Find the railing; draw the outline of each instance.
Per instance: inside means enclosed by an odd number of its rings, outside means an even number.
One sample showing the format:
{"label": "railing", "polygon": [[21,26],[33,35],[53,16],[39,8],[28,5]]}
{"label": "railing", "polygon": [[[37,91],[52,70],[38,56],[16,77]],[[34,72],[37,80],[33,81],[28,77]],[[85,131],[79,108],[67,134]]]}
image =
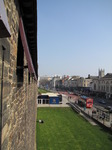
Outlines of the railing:
{"label": "railing", "polygon": [[72,102],[69,102],[70,106],[78,113],[82,112],[81,111],[81,109],[76,106],[77,105],[70,103]]}

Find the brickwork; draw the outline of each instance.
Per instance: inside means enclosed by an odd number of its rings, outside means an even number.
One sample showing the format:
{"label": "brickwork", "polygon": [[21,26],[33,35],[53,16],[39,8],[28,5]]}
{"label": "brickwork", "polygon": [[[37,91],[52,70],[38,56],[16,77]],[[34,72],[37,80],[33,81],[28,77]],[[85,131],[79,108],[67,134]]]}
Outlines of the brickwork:
{"label": "brickwork", "polygon": [[[18,35],[19,21],[19,9],[17,5],[16,6],[17,2],[16,0],[4,0],[5,5],[9,23],[11,32],[11,38],[4,39],[0,39],[0,69],[1,71],[3,66],[3,72],[4,70],[3,77],[3,96],[0,100],[0,103],[2,99],[2,124],[1,149],[4,150],[35,150],[36,148],[36,137],[35,133],[36,125],[36,108],[37,88],[37,84],[33,77],[30,77],[30,84],[29,81],[29,75],[28,68],[23,69],[23,81],[22,83],[18,82],[17,77],[17,57],[21,57],[22,56],[17,56],[18,46],[18,39],[19,33]],[[3,65],[2,57],[3,55],[2,46],[3,46],[7,49],[4,52],[4,68]],[[0,98],[1,98],[1,80],[2,74],[0,71]],[[28,64],[27,63],[24,53],[24,66]]]}

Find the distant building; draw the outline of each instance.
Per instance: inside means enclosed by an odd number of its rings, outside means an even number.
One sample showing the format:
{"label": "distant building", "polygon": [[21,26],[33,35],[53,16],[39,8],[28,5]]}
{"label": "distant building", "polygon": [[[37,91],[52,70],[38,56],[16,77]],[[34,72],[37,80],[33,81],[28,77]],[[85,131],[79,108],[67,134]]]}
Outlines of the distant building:
{"label": "distant building", "polygon": [[91,85],[92,79],[90,78],[85,78],[78,76],[72,76],[70,77],[68,76],[62,79],[62,85],[67,88],[71,88],[84,87],[91,87]]}
{"label": "distant building", "polygon": [[68,81],[69,78],[71,78],[67,75],[66,77],[65,74],[62,78],[62,85],[63,87],[67,87]]}
{"label": "distant building", "polygon": [[105,73],[105,70],[103,69],[99,69],[99,78],[100,78],[104,77]]}
{"label": "distant building", "polygon": [[108,98],[112,97],[112,73],[107,73],[105,76],[104,74],[104,70],[99,72],[99,76],[97,78],[93,79],[93,91],[105,93],[106,98]]}
{"label": "distant building", "polygon": [[78,82],[77,86],[80,87],[91,87],[91,85],[92,79],[88,78],[84,78],[82,77],[80,78],[79,78],[77,82]]}
{"label": "distant building", "polygon": [[62,78],[59,76],[54,76],[51,81],[51,86],[52,88],[56,88],[56,86],[58,82],[56,81],[58,81]]}
{"label": "distant building", "polygon": [[80,77],[81,76],[72,76],[69,80],[69,87],[70,87],[74,88],[78,86],[78,82],[77,82]]}
{"label": "distant building", "polygon": [[50,82],[52,79],[52,77],[44,76],[39,76],[39,80],[38,78],[39,82],[38,80],[38,86],[39,88],[43,88],[48,89],[50,86]]}

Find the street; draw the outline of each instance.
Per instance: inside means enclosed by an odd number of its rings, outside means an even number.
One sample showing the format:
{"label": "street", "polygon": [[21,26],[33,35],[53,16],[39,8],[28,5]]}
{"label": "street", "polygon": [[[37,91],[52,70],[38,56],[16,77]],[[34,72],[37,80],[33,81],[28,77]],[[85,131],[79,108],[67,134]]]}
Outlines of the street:
{"label": "street", "polygon": [[[95,112],[97,110],[96,107],[100,107],[100,105],[102,109],[102,106],[105,111],[106,111],[105,107],[110,106],[112,106],[112,104],[111,100],[105,100],[107,102],[104,104],[99,103],[99,98],[93,98],[93,106],[92,108],[88,108],[84,109],[84,107],[77,106],[85,113],[89,115],[88,116],[92,117],[98,121],[99,122],[110,128],[112,119],[112,113],[108,114],[109,113],[105,114],[107,118],[103,119],[102,118],[102,112],[100,115],[100,112],[95,114],[92,113],[94,109]],[[73,94],[69,94],[68,92],[59,92],[59,94],[62,94],[62,104],[67,105],[65,104],[71,102],[75,105],[77,105],[76,103],[79,97]],[[108,117],[109,119],[109,120],[107,119]],[[101,99],[103,100],[105,99]]]}

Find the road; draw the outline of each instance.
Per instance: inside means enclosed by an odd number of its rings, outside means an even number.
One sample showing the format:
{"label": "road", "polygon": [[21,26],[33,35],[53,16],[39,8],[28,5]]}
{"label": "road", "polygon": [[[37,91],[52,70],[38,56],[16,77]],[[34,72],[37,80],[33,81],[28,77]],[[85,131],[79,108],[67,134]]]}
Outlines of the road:
{"label": "road", "polygon": [[[99,98],[93,98],[93,105],[97,106],[95,105],[105,107],[107,106],[111,106],[112,108],[112,100],[103,99]],[[73,102],[77,101],[79,97],[73,94],[69,94],[68,92],[63,92],[61,91],[57,93],[61,94],[66,95],[66,98],[67,96],[68,100],[71,100]],[[99,99],[103,100],[107,103],[106,104],[102,104],[98,102]]]}
{"label": "road", "polygon": [[[83,111],[87,114],[92,117],[93,114],[92,113],[93,110],[96,110],[95,106],[100,106],[104,107],[108,106],[112,106],[112,101],[110,100],[105,100],[106,102],[106,104],[101,104],[98,102],[98,98],[93,98],[94,103],[92,108],[88,108],[84,109],[83,107],[80,107],[82,110]],[[70,94],[67,92],[59,92],[60,95],[61,93],[63,97],[62,102],[65,104],[69,102],[69,101],[73,103],[73,104],[77,101],[79,97],[75,95],[71,94]],[[99,119],[99,116],[94,117],[97,119],[95,120],[97,120],[101,123],[108,127],[110,127],[110,126],[112,119],[112,112],[110,115],[110,121],[106,121],[106,120]]]}
{"label": "road", "polygon": [[[93,104],[96,105],[104,107],[109,106],[111,106],[112,108],[112,100],[105,99],[97,98],[93,98]],[[99,100],[99,99],[103,100],[107,103],[103,104],[102,104],[98,102]]]}

